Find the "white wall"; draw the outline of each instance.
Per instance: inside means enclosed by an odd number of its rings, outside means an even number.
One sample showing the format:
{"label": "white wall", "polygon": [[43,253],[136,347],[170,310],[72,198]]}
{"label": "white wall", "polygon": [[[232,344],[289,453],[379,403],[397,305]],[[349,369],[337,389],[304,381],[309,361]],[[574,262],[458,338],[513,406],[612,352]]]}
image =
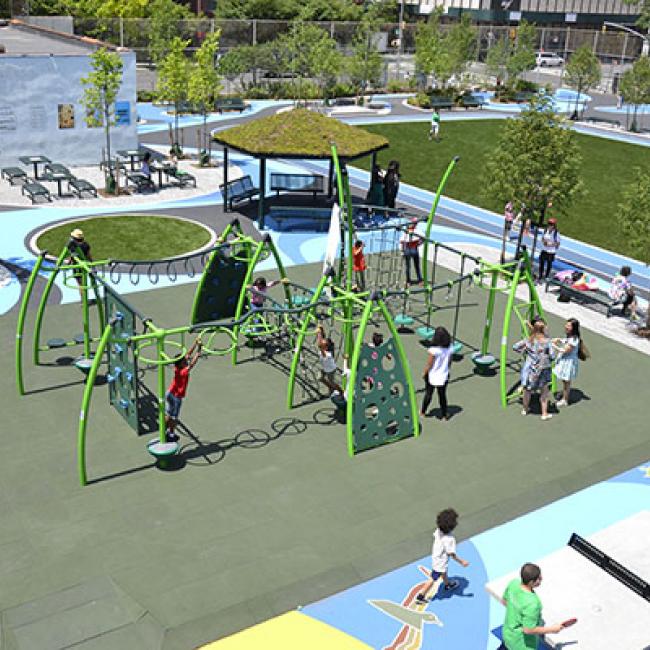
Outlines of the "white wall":
{"label": "white wall", "polygon": [[[0,166],[21,166],[18,156],[44,154],[54,162],[70,165],[99,163],[105,141],[103,128],[89,128],[85,122],[86,110],[80,102],[84,88],[79,80],[91,70],[89,56],[70,55],[48,56],[13,56],[0,53]],[[118,102],[129,102],[129,125],[114,126],[111,130],[111,150],[137,148],[136,66],[135,53],[124,51],[121,55],[124,64],[122,85],[118,97]],[[73,128],[60,128],[59,105],[73,105],[74,123]]]}

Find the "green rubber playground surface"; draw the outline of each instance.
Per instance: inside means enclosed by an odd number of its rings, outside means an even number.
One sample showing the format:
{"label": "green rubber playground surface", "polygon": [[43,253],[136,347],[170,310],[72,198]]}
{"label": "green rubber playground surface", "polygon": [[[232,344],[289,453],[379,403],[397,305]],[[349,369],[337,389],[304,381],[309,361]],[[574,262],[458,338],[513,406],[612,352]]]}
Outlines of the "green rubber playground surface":
{"label": "green rubber playground surface", "polygon": [[155,260],[182,255],[201,248],[209,243],[211,236],[210,231],[195,222],[159,215],[129,214],[117,216],[106,216],[77,220],[71,220],[47,230],[37,238],[36,243],[38,248],[56,255],[70,239],[70,232],[77,228],[82,229],[86,239],[91,245],[91,253],[94,260],[109,259],[134,260]]}
{"label": "green rubber playground surface", "polygon": [[[88,414],[88,471],[91,484],[81,489],[77,479],[75,443],[84,378],[69,362],[76,352],[67,348],[43,353],[43,367],[26,366],[26,397],[17,398],[11,370],[0,379],[0,403],[3,414],[3,453],[0,462],[0,621],[13,649],[57,647],[189,649],[333,593],[428,554],[435,512],[451,505],[462,514],[459,539],[490,528],[650,458],[645,412],[649,358],[595,334],[585,334],[593,358],[582,365],[576,385],[578,402],[546,423],[534,416],[522,417],[517,404],[504,411],[499,405],[498,378],[476,376],[467,346],[462,360],[453,366],[449,395],[452,419],[444,424],[434,417],[423,420],[423,434],[348,458],[343,425],[332,422],[333,407],[329,400],[286,411],[286,376],[281,372],[292,352],[281,352],[265,362],[245,347],[240,365],[232,367],[227,358],[206,358],[194,369],[181,415],[181,467],[164,471],[156,469],[145,447],[153,435],[137,436],[108,404],[107,386],[97,386]],[[127,299],[162,327],[188,323],[194,286],[181,286],[130,295]],[[458,338],[479,345],[488,294],[477,288],[463,296]],[[45,314],[43,338],[72,338],[80,329],[80,305],[51,306]],[[426,353],[413,333],[402,336],[415,378],[421,375]],[[8,353],[14,348],[15,314],[0,319],[0,342]],[[289,268],[289,278],[313,287],[321,265]],[[442,297],[433,324],[452,325],[453,304]],[[492,335],[491,353],[498,352],[500,315]],[[145,383],[153,390],[156,373],[142,368]],[[561,320],[549,318],[553,334],[561,332]],[[496,314],[503,310],[505,298],[498,296]]]}
{"label": "green rubber playground surface", "polygon": [[[449,162],[457,154],[461,159],[445,187],[444,195],[501,213],[504,205],[482,196],[482,177],[486,158],[497,146],[504,120],[475,120],[448,122],[442,116],[441,141],[433,142],[426,140],[428,123],[413,123],[363,126],[369,131],[385,136],[390,142],[390,148],[379,153],[378,160],[384,169],[391,159],[399,160],[403,181],[423,189],[435,192],[437,185]],[[581,134],[575,134],[583,159],[581,175],[585,188],[585,194],[577,199],[567,215],[561,217],[560,228],[562,233],[588,243],[624,254],[631,254],[627,243],[615,223],[615,218],[622,195],[622,188],[630,182],[631,170],[638,166],[650,170],[650,148]],[[357,164],[369,170],[370,162],[361,158]]]}

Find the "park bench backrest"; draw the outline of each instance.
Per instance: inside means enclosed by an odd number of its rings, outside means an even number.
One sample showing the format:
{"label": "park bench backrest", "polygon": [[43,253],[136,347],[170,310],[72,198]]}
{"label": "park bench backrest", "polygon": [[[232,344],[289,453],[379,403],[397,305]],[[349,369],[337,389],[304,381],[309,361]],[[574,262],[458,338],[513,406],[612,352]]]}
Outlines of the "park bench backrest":
{"label": "park bench backrest", "polygon": [[252,181],[250,176],[246,175],[248,176],[245,176],[240,179],[242,187],[244,192],[253,191],[256,189],[253,185]]}

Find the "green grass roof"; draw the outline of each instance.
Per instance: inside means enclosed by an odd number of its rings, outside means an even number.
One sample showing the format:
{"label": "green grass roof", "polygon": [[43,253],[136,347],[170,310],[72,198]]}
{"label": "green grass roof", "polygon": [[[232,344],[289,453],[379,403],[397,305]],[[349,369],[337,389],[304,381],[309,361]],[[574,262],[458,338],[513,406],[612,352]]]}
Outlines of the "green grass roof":
{"label": "green grass roof", "polygon": [[331,154],[331,144],[336,143],[339,157],[351,159],[359,157],[388,146],[388,140],[384,137],[353,126],[345,124],[337,120],[306,109],[295,109],[253,121],[219,132],[214,137],[215,141],[221,144],[258,157],[291,158],[329,158]]}

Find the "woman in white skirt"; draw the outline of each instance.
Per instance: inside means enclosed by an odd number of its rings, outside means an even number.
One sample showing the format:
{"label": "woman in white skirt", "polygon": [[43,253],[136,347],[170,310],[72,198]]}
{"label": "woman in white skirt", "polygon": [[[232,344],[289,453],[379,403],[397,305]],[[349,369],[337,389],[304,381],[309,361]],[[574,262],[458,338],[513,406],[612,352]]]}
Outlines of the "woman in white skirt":
{"label": "woman in white skirt", "polygon": [[570,394],[571,384],[577,376],[578,371],[579,359],[587,359],[587,354],[586,349],[581,338],[579,320],[572,318],[565,323],[565,329],[566,337],[561,339],[557,338],[553,340],[553,345],[559,355],[554,368],[553,372],[557,378],[563,382],[562,399],[555,404],[559,407],[568,406],[570,399]]}

